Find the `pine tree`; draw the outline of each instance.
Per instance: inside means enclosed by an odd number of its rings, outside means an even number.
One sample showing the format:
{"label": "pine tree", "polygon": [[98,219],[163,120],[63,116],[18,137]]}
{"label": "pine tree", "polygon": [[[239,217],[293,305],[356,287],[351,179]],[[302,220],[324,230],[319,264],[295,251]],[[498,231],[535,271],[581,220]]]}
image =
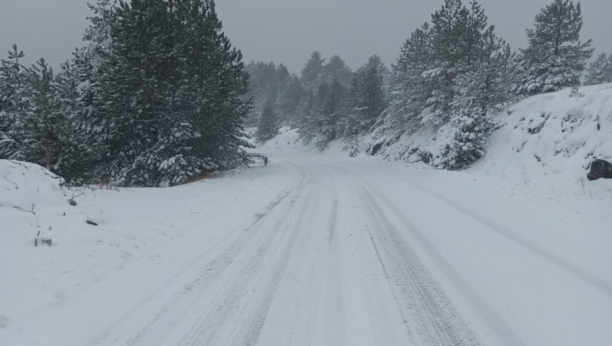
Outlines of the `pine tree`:
{"label": "pine tree", "polygon": [[323,77],[324,59],[321,58],[321,54],[317,51],[312,53],[310,58],[303,69],[301,73],[301,80],[303,85],[306,89],[317,88],[320,83],[324,81]]}
{"label": "pine tree", "polygon": [[10,159],[25,160],[24,145],[26,138],[26,126],[32,115],[32,90],[29,78],[29,70],[20,63],[20,59],[24,58],[24,51],[19,51],[17,45],[13,45],[12,49],[9,53],[8,59],[1,61],[0,74],[0,159]]}
{"label": "pine tree", "polygon": [[[299,95],[294,94],[296,93],[295,85],[291,85],[297,77],[293,78],[284,64],[280,64],[277,66],[272,62],[268,63],[258,62],[252,62],[245,68],[250,75],[249,84],[249,91],[247,95],[253,100],[253,108],[246,117],[245,123],[247,126],[256,124],[261,113],[264,105],[270,98],[274,101],[276,109],[280,112],[281,119],[283,124],[287,124],[295,111],[299,102]],[[286,90],[292,88],[291,92]],[[293,99],[297,96],[297,100]]]}
{"label": "pine tree", "polygon": [[370,130],[381,114],[387,106],[383,88],[383,75],[378,70],[378,64],[372,64],[371,60],[356,72],[351,85],[350,96],[351,107],[345,127],[345,135],[351,137],[363,134]]}
{"label": "pine tree", "polygon": [[319,115],[318,113],[319,109],[316,96],[313,90],[309,88],[301,102],[297,112],[299,117],[298,124],[300,136],[305,144],[309,144],[317,134],[319,129],[317,122]]}
{"label": "pine tree", "polygon": [[421,113],[426,109],[428,101],[432,95],[434,86],[431,80],[422,77],[425,72],[433,70],[434,66],[434,54],[431,45],[432,37],[429,24],[425,23],[422,27],[413,32],[410,38],[406,40],[402,48],[397,64],[393,66],[393,76],[394,84],[390,101],[390,108],[386,113],[385,126],[394,132],[400,132],[420,126],[421,122]]}
{"label": "pine tree", "polygon": [[321,148],[325,147],[329,141],[333,140],[339,137],[340,133],[339,127],[341,123],[341,119],[344,117],[345,99],[345,90],[338,78],[334,78],[333,82],[329,85],[329,89],[324,97],[322,97],[323,102],[321,106],[322,109],[321,114],[321,122],[322,126],[320,132],[321,140],[317,145]]}
{"label": "pine tree", "polygon": [[62,145],[56,165],[53,167],[55,172],[66,179],[67,183],[76,184],[83,183],[88,169],[88,165],[89,161],[86,156],[86,152],[82,146],[87,142],[84,136],[81,119],[78,118],[80,109],[79,106],[79,87],[80,81],[75,67],[69,60],[60,66],[61,68],[55,79],[55,86],[56,90],[54,103],[57,105],[60,114],[63,118],[63,129],[61,133],[63,137]]}
{"label": "pine tree", "polygon": [[284,89],[279,96],[279,110],[282,114],[283,122],[287,125],[298,126],[298,110],[301,103],[305,96],[306,92],[297,76],[293,75],[289,79]]}
{"label": "pine tree", "polygon": [[435,67],[423,73],[432,92],[431,96],[427,102],[431,110],[424,118],[424,121],[439,124],[446,123],[449,119],[450,105],[454,97],[454,90],[453,86],[455,78],[466,69],[466,60],[471,57],[471,47],[466,44],[466,36],[472,39],[474,29],[470,27],[470,13],[465,7],[460,0],[445,0],[443,7],[432,15],[431,42],[433,63]]}
{"label": "pine tree", "polygon": [[44,59],[40,59],[30,70],[32,90],[32,113],[27,121],[26,126],[24,145],[24,155],[26,160],[30,162],[36,163],[52,171],[57,172],[59,160],[67,137],[65,115],[61,110],[57,93],[57,88],[53,71],[47,64]]}
{"label": "pine tree", "polygon": [[257,130],[256,137],[259,142],[264,142],[269,140],[273,138],[277,135],[279,130],[281,126],[279,117],[274,107],[275,103],[273,99],[269,99],[264,105],[261,114],[259,118]]}
{"label": "pine tree", "polygon": [[[181,183],[212,170],[233,168],[246,161],[246,154],[240,147],[251,146],[242,139],[242,117],[249,111],[250,105],[244,98],[247,88],[248,76],[244,71],[240,52],[232,48],[230,42],[221,32],[221,26],[212,0],[176,0],[167,2],[156,0],[135,0],[128,3],[119,0],[118,5],[100,9],[85,38],[91,41],[90,48],[77,52],[73,62],[80,80],[77,119],[86,142],[78,147],[87,159],[87,174],[90,178],[134,185],[163,186]],[[103,5],[108,4],[108,0],[99,2]]]}
{"label": "pine tree", "polygon": [[612,83],[612,53],[608,59],[606,53],[600,53],[594,61],[590,63],[584,85],[592,85],[608,83]]}
{"label": "pine tree", "polygon": [[325,82],[329,84],[334,83],[334,80],[336,80],[344,87],[349,87],[352,77],[352,73],[351,69],[347,66],[344,60],[335,54],[323,68],[323,73]]}
{"label": "pine tree", "polygon": [[535,18],[534,29],[527,29],[529,44],[526,49],[521,50],[520,69],[520,75],[514,89],[517,94],[527,96],[542,93],[557,91],[567,87],[572,87],[580,85],[580,77],[586,66],[586,61],[591,57],[593,50],[589,48],[591,44],[591,39],[583,43],[579,40],[583,22],[580,2],[576,6],[571,0],[555,0],[552,4],[547,5]]}

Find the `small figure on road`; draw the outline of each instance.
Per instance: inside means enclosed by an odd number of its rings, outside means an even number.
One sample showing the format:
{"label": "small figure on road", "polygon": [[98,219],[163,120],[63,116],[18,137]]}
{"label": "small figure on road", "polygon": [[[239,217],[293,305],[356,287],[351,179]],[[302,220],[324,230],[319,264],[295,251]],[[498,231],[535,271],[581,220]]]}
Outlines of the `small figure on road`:
{"label": "small figure on road", "polygon": [[263,159],[264,161],[264,166],[267,166],[268,161],[268,157],[266,156],[265,155]]}

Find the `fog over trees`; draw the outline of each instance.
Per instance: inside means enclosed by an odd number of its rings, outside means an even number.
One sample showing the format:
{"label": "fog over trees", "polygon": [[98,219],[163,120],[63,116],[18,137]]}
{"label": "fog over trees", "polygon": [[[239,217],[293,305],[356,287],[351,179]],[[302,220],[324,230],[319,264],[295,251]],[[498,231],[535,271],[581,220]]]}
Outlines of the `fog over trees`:
{"label": "fog over trees", "polygon": [[298,128],[302,139],[323,149],[333,140],[342,139],[349,147],[360,135],[390,139],[430,126],[450,140],[434,163],[429,152],[418,153],[424,162],[446,169],[463,169],[484,155],[483,145],[496,126],[492,118],[503,106],[532,95],[593,84],[612,82],[612,56],[602,52],[588,64],[594,53],[591,40],[580,37],[583,21],[580,4],[569,0],[554,0],[534,16],[534,26],[526,29],[529,46],[516,51],[498,34],[478,1],[443,0],[440,8],[404,41],[397,62],[389,67],[375,54],[354,72],[338,54],[326,58],[316,51],[308,57],[299,75],[292,74],[282,62],[242,62],[242,54],[224,34],[213,0],[139,0],[125,1],[98,0],[91,8],[90,25],[84,35],[84,44],[55,72],[42,58],[32,67],[23,66],[24,52],[14,45],[0,66],[0,157],[39,163],[74,184],[104,182],[141,186],[167,186],[183,183],[213,171],[231,169],[248,163],[244,126],[257,127],[256,140],[266,141],[274,137],[282,126]]}

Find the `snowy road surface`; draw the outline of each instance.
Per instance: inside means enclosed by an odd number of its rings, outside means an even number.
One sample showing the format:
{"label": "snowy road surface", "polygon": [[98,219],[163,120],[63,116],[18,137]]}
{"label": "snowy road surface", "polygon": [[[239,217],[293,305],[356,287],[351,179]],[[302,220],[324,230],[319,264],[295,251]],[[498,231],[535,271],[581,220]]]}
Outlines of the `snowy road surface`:
{"label": "snowy road surface", "polygon": [[[10,344],[81,345],[95,346],[110,345],[436,345],[612,345],[612,302],[611,255],[600,242],[612,239],[603,224],[610,220],[587,220],[558,205],[551,206],[539,199],[512,199],[502,193],[491,193],[491,188],[447,172],[407,169],[374,162],[316,157],[276,157],[269,166],[253,169],[278,174],[280,190],[257,213],[243,216],[239,209],[233,216],[234,225],[226,221],[214,242],[203,242],[198,251],[185,250],[189,259],[171,271],[159,271],[152,265],[134,266],[124,280],[114,272],[96,304],[82,297],[81,307],[62,312],[62,320],[51,323],[47,337],[28,337],[16,332],[9,335]],[[95,319],[97,308],[105,311],[104,318]],[[149,279],[139,285],[138,272]],[[95,326],[80,320],[96,320]],[[116,299],[122,306],[111,307]]]}

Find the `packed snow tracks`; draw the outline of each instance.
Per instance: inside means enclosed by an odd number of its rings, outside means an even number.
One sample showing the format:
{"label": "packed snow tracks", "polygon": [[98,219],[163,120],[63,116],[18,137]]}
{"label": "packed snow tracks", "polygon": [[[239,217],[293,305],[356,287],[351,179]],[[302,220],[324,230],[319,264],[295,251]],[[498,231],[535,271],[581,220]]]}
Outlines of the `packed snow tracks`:
{"label": "packed snow tracks", "polygon": [[88,345],[179,345],[183,346],[220,345],[438,345],[468,346],[481,345],[479,338],[460,314],[442,288],[402,235],[402,225],[389,215],[390,211],[382,208],[374,193],[358,179],[343,171],[324,165],[302,164],[293,165],[303,176],[291,190],[285,193],[254,218],[252,224],[228,233],[228,238],[217,246],[214,253],[203,254],[134,308],[131,312],[103,331]]}

